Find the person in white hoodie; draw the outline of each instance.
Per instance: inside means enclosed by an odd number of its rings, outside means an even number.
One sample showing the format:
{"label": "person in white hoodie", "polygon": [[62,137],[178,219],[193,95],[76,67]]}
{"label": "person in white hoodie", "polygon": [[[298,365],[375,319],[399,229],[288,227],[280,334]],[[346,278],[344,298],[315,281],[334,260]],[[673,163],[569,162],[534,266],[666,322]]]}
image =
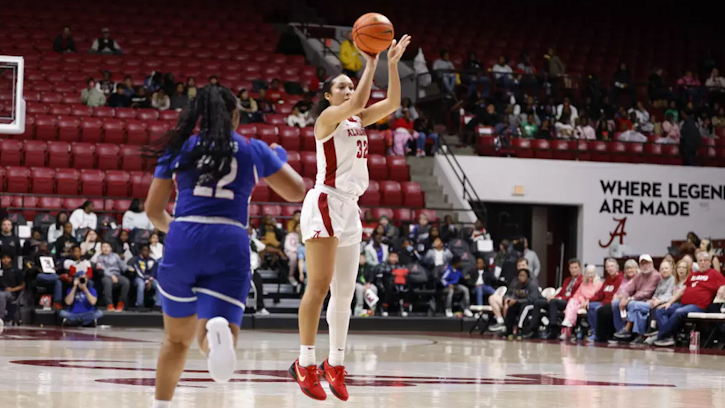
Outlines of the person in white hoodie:
{"label": "person in white hoodie", "polygon": [[149,238],[150,242],[151,258],[155,260],[159,260],[163,257],[164,245],[160,242],[158,233],[152,233]]}
{"label": "person in white hoodie", "polygon": [[49,227],[47,235],[47,241],[49,246],[53,245],[57,239],[63,235],[64,224],[68,222],[68,215],[62,212],[57,215],[55,224],[53,224]]}
{"label": "person in white hoodie", "polygon": [[124,213],[122,221],[122,228],[130,231],[137,229],[154,230],[154,227],[144,210],[144,205],[142,201],[138,199],[134,199],[131,204],[128,211]]}
{"label": "person in white hoodie", "polygon": [[73,211],[70,217],[69,221],[73,226],[73,231],[80,229],[86,228],[95,229],[97,228],[97,217],[94,212],[94,204],[90,201],[85,201],[81,207]]}

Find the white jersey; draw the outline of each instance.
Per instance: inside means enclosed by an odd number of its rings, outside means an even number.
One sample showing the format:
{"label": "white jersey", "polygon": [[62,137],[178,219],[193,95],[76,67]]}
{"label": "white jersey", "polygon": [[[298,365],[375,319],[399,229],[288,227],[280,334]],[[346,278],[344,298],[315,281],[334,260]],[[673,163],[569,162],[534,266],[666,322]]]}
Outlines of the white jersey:
{"label": "white jersey", "polygon": [[315,185],[334,189],[347,195],[352,195],[358,197],[364,194],[369,184],[369,177],[367,164],[368,146],[368,138],[359,116],[354,116],[339,123],[333,133],[323,139],[316,139],[317,172]]}

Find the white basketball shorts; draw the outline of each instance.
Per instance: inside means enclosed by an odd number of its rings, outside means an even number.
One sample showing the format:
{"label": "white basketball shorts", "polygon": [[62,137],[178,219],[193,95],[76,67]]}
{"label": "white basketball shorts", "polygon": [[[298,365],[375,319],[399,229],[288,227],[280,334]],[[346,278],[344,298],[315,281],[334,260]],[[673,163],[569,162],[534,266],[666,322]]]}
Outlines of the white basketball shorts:
{"label": "white basketball shorts", "polygon": [[360,244],[362,240],[362,226],[360,216],[360,212],[357,201],[345,199],[337,195],[329,194],[319,188],[314,188],[308,191],[303,203],[300,222],[303,242],[312,239],[328,237],[337,237],[339,241],[338,246],[343,247]]}

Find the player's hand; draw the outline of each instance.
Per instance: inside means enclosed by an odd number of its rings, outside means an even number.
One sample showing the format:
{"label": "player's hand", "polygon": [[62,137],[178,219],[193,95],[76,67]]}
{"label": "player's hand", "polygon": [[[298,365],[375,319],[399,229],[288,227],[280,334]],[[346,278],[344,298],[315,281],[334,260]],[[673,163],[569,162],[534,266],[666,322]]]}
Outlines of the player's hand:
{"label": "player's hand", "polygon": [[401,38],[399,42],[394,39],[392,42],[388,52],[388,64],[397,64],[406,50],[411,41],[411,37],[406,34]]}
{"label": "player's hand", "polygon": [[366,64],[368,63],[372,63],[376,64],[379,58],[379,54],[372,55],[365,52],[360,49],[356,43],[354,43],[356,48],[361,55],[362,55],[366,62]]}
{"label": "player's hand", "polygon": [[273,143],[268,146],[273,150],[278,147],[280,147],[280,145],[276,143]]}
{"label": "player's hand", "polygon": [[112,274],[111,277],[111,279],[114,284],[118,283],[118,277],[114,274]]}

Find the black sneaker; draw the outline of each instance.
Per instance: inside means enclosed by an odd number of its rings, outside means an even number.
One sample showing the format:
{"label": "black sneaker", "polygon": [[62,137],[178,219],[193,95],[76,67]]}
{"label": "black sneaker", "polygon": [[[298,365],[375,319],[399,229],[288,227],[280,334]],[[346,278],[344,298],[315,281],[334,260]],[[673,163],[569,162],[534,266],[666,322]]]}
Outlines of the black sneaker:
{"label": "black sneaker", "polygon": [[645,338],[643,335],[639,335],[641,336],[638,336],[633,340],[631,344],[634,344],[641,345],[645,343]]}
{"label": "black sneaker", "polygon": [[538,339],[539,337],[538,333],[535,331],[531,331],[526,333],[522,336],[523,338],[524,339]]}
{"label": "black sneaker", "polygon": [[658,329],[650,327],[649,327],[643,336],[648,337],[656,336],[658,333]]}
{"label": "black sneaker", "polygon": [[659,340],[656,340],[654,343],[655,346],[662,347],[670,347],[675,345],[675,341],[673,337],[669,335],[669,337]]}

